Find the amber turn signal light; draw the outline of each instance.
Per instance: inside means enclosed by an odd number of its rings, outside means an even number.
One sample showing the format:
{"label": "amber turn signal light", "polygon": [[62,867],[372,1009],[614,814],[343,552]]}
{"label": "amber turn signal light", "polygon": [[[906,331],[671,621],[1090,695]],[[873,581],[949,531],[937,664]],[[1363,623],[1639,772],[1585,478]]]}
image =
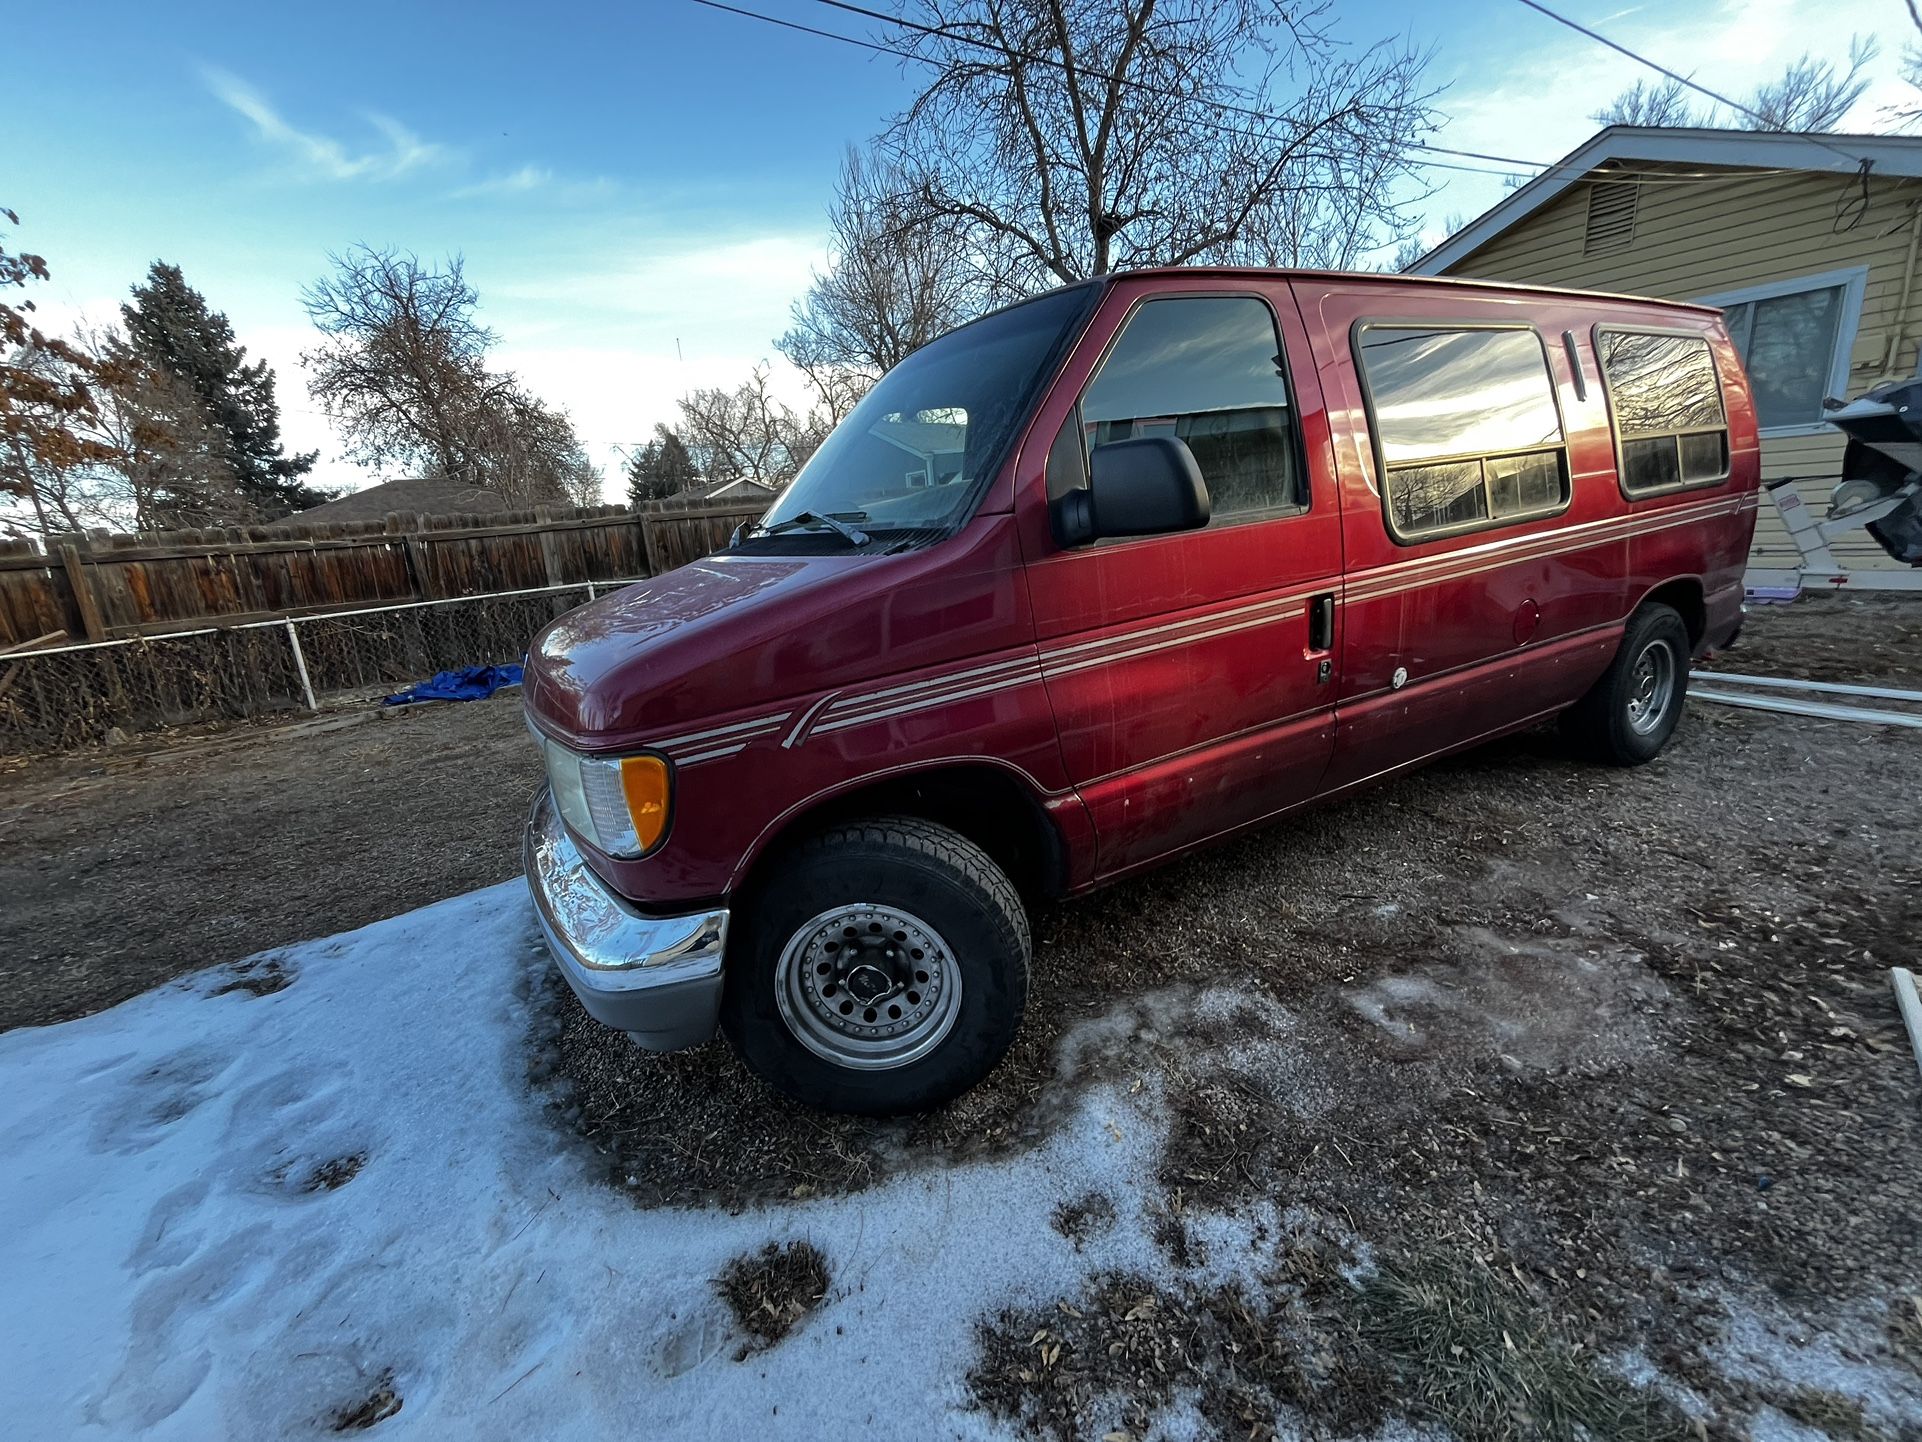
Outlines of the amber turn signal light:
{"label": "amber turn signal light", "polygon": [[643,755],[623,758],[620,763],[622,789],[640,851],[651,850],[665,832],[669,820],[670,778],[667,761],[657,756]]}

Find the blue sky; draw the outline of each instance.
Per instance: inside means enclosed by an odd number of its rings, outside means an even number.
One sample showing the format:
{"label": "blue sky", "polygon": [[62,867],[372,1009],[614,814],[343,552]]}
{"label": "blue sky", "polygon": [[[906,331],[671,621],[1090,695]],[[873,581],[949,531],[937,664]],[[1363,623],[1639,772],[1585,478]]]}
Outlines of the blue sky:
{"label": "blue sky", "polygon": [[[46,255],[55,278],[37,293],[48,320],[106,319],[153,258],[173,260],[278,371],[288,438],[323,453],[321,483],[356,486],[377,478],[344,463],[298,372],[297,354],[310,338],[298,290],[325,269],[327,251],[365,240],[434,256],[460,251],[507,363],[548,399],[569,407],[597,462],[617,464],[616,445],[642,439],[687,387],[735,380],[770,348],[823,252],[824,210],[839,159],[912,97],[911,79],[883,57],[672,0],[603,5],[336,3],[329,6],[91,3],[36,6],[10,21],[10,116],[30,140],[0,179],[0,203],[22,214],[10,242]],[[1591,133],[1585,115],[1639,76],[1635,66],[1508,0],[1441,0],[1424,8],[1367,0],[1340,6],[1339,33],[1360,44],[1415,26],[1411,39],[1434,48],[1446,145],[1551,161]],[[1896,93],[1895,62],[1908,23],[1899,0],[1712,0],[1629,7],[1566,2],[1566,12],[1717,87],[1745,88],[1805,49],[1840,55],[1851,31],[1883,34],[1887,51],[1861,120]],[[1433,240],[1447,214],[1474,215],[1503,193],[1496,177],[1435,170],[1428,229]],[[860,35],[866,23],[804,0],[745,0],[746,7]]]}

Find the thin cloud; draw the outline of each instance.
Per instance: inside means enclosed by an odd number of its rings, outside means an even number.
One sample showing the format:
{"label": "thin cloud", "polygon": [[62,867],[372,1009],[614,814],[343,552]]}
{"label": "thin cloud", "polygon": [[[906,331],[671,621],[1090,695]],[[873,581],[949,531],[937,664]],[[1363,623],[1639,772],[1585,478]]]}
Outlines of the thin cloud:
{"label": "thin cloud", "polygon": [[615,181],[604,177],[584,180],[559,176],[546,167],[527,164],[515,170],[483,178],[450,191],[450,199],[517,197],[539,193],[548,198],[564,202],[579,202],[610,196],[619,189]]}
{"label": "thin cloud", "polygon": [[261,92],[227,71],[203,65],[200,75],[211,94],[250,123],[257,139],[290,155],[306,173],[330,180],[393,179],[442,162],[450,156],[445,146],[425,140],[392,117],[370,112],[363,117],[384,139],[385,147],[356,152],[333,137],[300,129],[284,118]]}

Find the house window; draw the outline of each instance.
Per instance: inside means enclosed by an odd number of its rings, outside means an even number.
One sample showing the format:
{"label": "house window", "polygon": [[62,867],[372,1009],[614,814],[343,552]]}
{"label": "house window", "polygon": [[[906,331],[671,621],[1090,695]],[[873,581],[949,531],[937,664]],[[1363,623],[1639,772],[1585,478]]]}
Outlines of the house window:
{"label": "house window", "polygon": [[1385,514],[1392,534],[1405,541],[1551,514],[1568,505],[1569,487],[1564,434],[1543,343],[1533,329],[1370,324],[1358,328],[1357,345],[1382,477]]}
{"label": "house window", "polygon": [[1265,302],[1247,295],[1152,299],[1136,309],[1080,400],[1081,419],[1090,447],[1145,436],[1169,436],[1187,443],[1207,485],[1215,519],[1233,519],[1302,508],[1308,500],[1295,440],[1293,415],[1274,317]]}
{"label": "house window", "polygon": [[1703,303],[1722,307],[1726,327],[1749,376],[1759,424],[1766,431],[1822,425],[1824,398],[1844,394],[1848,383],[1848,361],[1861,308],[1866,269],[1857,268],[1704,297]]}
{"label": "house window", "polygon": [[1719,482],[1728,476],[1728,439],[1726,419],[1713,359],[1707,340],[1694,336],[1609,330],[1597,327],[1596,342],[1617,437],[1622,490],[1634,495]]}

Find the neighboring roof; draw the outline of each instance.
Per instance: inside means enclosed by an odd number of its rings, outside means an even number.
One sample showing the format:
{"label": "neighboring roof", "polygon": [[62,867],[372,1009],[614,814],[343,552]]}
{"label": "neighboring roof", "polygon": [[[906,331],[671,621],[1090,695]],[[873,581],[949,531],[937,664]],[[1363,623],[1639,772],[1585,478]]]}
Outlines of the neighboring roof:
{"label": "neighboring roof", "polygon": [[961,450],[965,447],[966,426],[957,423],[895,420],[890,419],[878,422],[870,428],[872,434],[913,454],[924,456]]}
{"label": "neighboring roof", "polygon": [[383,520],[391,513],[441,515],[489,514],[509,509],[508,503],[491,491],[444,477],[417,477],[396,479],[352,492],[289,518],[300,523],[368,521]]}
{"label": "neighboring roof", "polygon": [[753,498],[761,496],[772,496],[778,493],[776,488],[752,477],[740,477],[712,487],[705,492],[705,499],[721,498],[732,494]]}
{"label": "neighboring roof", "polygon": [[1862,162],[1869,162],[1869,176],[1922,176],[1922,136],[1763,132],[1687,127],[1646,127],[1614,126],[1604,129],[1533,180],[1522,186],[1416,261],[1407,274],[1437,276],[1612,160],[1811,172],[1848,176],[1861,173]]}

